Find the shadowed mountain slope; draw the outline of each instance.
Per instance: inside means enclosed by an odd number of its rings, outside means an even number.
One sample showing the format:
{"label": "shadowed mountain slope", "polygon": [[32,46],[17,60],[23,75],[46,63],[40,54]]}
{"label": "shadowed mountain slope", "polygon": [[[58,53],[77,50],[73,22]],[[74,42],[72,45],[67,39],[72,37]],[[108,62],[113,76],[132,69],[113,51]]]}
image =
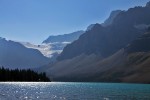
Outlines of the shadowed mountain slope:
{"label": "shadowed mountain slope", "polygon": [[[107,57],[108,58],[103,59],[99,56],[93,54],[91,55],[85,55],[83,54],[81,55],[68,60],[59,61],[59,62],[53,64],[47,71],[48,75],[54,77],[52,78],[56,81],[82,81],[111,82],[126,82],[145,83],[150,83],[150,72],[149,74],[150,66],[149,68],[150,62],[150,50],[149,46],[147,47],[143,47],[143,45],[148,44],[150,44],[150,37],[149,39],[150,33],[147,33],[142,36],[131,42],[131,44],[120,50],[116,53],[111,56]],[[138,49],[141,48],[142,48],[144,49]],[[129,51],[133,50],[132,51],[132,52]]]}
{"label": "shadowed mountain slope", "polygon": [[150,8],[147,3],[147,6],[143,7],[137,7],[131,8],[126,11],[121,11],[114,19],[111,25],[105,27],[99,24],[94,24],[92,27],[79,37],[79,39],[70,44],[66,46],[61,54],[58,58],[58,61],[48,66],[46,71],[49,76],[53,77],[54,80],[59,81],[81,81],[116,82],[129,82],[146,83],[150,83],[149,65],[150,63],[149,53],[150,49],[149,45],[150,43],[149,32],[145,33],[150,25]]}

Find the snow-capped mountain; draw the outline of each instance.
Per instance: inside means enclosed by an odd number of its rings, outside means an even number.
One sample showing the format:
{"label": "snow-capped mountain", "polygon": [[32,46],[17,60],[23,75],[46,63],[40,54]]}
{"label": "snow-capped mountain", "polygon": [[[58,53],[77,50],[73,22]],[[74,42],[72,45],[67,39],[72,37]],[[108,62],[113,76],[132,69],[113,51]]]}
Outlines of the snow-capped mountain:
{"label": "snow-capped mountain", "polygon": [[47,43],[43,43],[39,45],[34,44],[27,42],[19,42],[27,48],[30,48],[39,50],[43,55],[49,58],[50,58],[55,54],[60,54],[65,46],[71,42],[61,42]]}
{"label": "snow-capped mountain", "polygon": [[62,35],[50,36],[45,40],[41,43],[43,44],[36,45],[28,42],[19,42],[22,44],[26,47],[29,48],[37,49],[38,50],[45,56],[49,58],[53,58],[51,57],[58,55],[62,52],[64,47],[68,44],[69,44],[74,41],[78,39],[81,34],[85,32],[83,31],[78,31],[74,32],[67,34]]}

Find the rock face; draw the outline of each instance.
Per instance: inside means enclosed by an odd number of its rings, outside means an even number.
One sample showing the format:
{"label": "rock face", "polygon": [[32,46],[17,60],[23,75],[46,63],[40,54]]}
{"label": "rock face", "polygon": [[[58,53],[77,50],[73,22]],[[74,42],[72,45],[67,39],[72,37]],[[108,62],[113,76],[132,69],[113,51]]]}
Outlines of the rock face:
{"label": "rock face", "polygon": [[132,41],[138,37],[142,34],[143,34],[144,30],[141,30],[134,27],[136,25],[144,24],[149,25],[150,25],[150,19],[149,21],[150,16],[150,12],[149,14],[150,8],[146,7],[134,7],[136,8],[132,8],[126,11],[121,11],[115,18],[112,24],[106,27],[103,27],[103,26],[99,24],[95,24],[91,30],[87,31],[79,37],[79,39],[70,44],[66,46],[61,54],[58,58],[58,60],[62,61],[60,60],[70,59],[74,57],[78,56],[84,53],[85,54],[89,55],[93,53],[99,55],[100,55],[103,57],[107,57],[118,51],[120,49],[124,47]]}
{"label": "rock face", "polygon": [[9,39],[9,41],[2,38],[0,40],[0,66],[2,66],[13,69],[14,68],[18,68],[20,69],[25,68],[23,69],[30,68],[36,68],[38,67],[49,63],[49,59],[48,58],[43,56],[38,50],[24,47],[23,45],[17,42],[11,41]]}

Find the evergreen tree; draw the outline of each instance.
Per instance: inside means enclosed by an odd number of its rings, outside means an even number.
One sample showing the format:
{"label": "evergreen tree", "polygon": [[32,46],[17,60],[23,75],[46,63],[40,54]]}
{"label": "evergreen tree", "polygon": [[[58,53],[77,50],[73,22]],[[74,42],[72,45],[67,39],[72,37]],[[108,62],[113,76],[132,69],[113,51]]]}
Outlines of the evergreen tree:
{"label": "evergreen tree", "polygon": [[50,82],[50,80],[46,75],[46,73],[41,73],[37,74],[39,73],[33,71],[29,69],[26,70],[22,69],[23,70],[16,69],[12,70],[6,69],[3,67],[1,67],[0,70],[0,81],[12,81],[27,82],[25,81],[30,82],[36,82],[40,81],[45,82]]}

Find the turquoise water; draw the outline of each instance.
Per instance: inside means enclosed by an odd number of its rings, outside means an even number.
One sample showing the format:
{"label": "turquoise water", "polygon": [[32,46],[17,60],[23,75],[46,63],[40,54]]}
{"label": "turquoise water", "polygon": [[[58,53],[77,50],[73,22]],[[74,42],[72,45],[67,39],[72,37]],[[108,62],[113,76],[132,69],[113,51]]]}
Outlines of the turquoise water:
{"label": "turquoise water", "polygon": [[11,83],[7,82],[8,83],[0,83],[0,100],[150,100],[150,85],[144,84],[128,84],[102,83],[68,83],[62,82],[40,83],[35,83],[31,82],[31,83],[26,82],[22,83],[14,83],[16,82]]}

